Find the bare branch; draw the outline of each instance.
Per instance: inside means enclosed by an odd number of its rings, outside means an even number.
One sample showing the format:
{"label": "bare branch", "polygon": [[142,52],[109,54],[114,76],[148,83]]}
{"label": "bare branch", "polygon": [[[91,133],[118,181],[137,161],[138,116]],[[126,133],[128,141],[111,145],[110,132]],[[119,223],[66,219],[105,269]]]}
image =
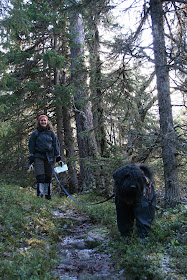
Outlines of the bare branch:
{"label": "bare branch", "polygon": [[170,2],[179,3],[186,4],[186,0],[171,0],[173,1],[169,0],[163,0],[163,2]]}

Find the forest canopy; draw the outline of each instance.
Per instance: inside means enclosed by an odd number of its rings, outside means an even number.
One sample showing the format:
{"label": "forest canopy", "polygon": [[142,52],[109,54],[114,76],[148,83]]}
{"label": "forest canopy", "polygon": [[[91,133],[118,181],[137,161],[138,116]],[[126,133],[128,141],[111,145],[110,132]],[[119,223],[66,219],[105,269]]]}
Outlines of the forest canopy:
{"label": "forest canopy", "polygon": [[63,0],[48,1],[34,0],[27,1],[17,0],[2,0],[0,4],[1,9],[0,26],[0,127],[0,173],[7,178],[22,179],[22,184],[26,185],[30,184],[26,169],[28,157],[28,140],[31,133],[35,128],[37,117],[41,114],[47,114],[54,127],[60,142],[62,160],[68,164],[68,173],[61,178],[71,194],[86,190],[94,190],[103,195],[109,195],[112,187],[112,173],[119,167],[128,163],[145,163],[153,167],[158,185],[165,186],[165,197],[166,205],[173,206],[180,200],[180,193],[184,186],[184,175],[186,160],[186,126],[185,122],[186,106],[186,26],[185,22],[186,14],[185,1],[166,1],[156,0],[144,1],[130,0],[126,1],[92,0],[69,1]]}

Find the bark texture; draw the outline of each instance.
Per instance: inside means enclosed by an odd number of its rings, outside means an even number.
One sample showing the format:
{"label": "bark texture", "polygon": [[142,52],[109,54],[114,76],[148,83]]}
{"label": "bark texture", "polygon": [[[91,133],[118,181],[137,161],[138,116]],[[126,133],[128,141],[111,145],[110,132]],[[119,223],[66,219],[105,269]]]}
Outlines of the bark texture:
{"label": "bark texture", "polygon": [[97,148],[93,128],[93,119],[91,107],[91,104],[88,100],[89,96],[86,91],[86,78],[87,78],[84,66],[84,53],[83,49],[84,43],[84,30],[81,16],[77,14],[70,15],[70,27],[72,39],[72,43],[70,52],[71,58],[71,79],[74,86],[74,101],[75,109],[74,107],[76,126],[80,165],[80,174],[82,186],[85,190],[92,185],[95,185],[95,180],[93,172],[89,161],[93,159],[97,152]]}
{"label": "bark texture", "polygon": [[154,49],[155,62],[155,66],[157,82],[158,102],[159,107],[160,123],[161,142],[162,148],[162,155],[164,167],[165,187],[165,199],[166,207],[174,207],[179,199],[180,199],[178,175],[176,157],[176,140],[173,122],[170,94],[169,73],[169,69],[167,63],[167,56],[166,52],[164,32],[163,13],[162,3],[161,0],[150,0],[150,6],[152,22],[152,29]]}
{"label": "bark texture", "polygon": [[[64,161],[65,155],[64,156],[64,151],[66,151],[66,158],[68,158],[68,173],[69,177],[68,180],[66,175],[67,174],[63,174],[62,179],[62,184],[65,185],[67,184],[67,179],[69,184],[70,189],[70,193],[77,193],[78,191],[78,182],[76,166],[75,161],[75,154],[73,137],[70,119],[70,115],[67,104],[66,106],[62,105],[63,103],[63,96],[59,93],[57,97],[59,101],[59,102],[56,103],[56,107],[57,129],[57,133],[60,144],[60,151],[62,158],[63,162]],[[56,85],[64,85],[64,87],[66,82],[65,79],[65,74],[63,71],[61,74],[61,79],[60,76],[60,72],[58,68],[55,68],[54,79],[55,86]],[[58,53],[58,48],[57,39],[55,35],[54,40],[54,47],[57,53]],[[63,95],[67,94],[64,89],[64,91]]]}

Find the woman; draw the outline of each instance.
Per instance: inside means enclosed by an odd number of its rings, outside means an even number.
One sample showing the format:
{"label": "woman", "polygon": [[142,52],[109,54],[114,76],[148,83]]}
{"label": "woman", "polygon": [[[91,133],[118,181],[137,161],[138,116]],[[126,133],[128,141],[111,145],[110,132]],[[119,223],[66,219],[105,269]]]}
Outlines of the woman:
{"label": "woman", "polygon": [[61,159],[58,139],[53,130],[53,128],[46,115],[41,115],[38,117],[37,130],[33,131],[30,137],[28,146],[30,155],[29,158],[29,163],[31,164],[34,162],[36,181],[37,179],[37,196],[43,197],[44,193],[46,199],[51,200],[51,192],[52,186],[51,182],[52,178],[52,172],[51,165],[54,165],[55,161],[55,156],[58,163]]}

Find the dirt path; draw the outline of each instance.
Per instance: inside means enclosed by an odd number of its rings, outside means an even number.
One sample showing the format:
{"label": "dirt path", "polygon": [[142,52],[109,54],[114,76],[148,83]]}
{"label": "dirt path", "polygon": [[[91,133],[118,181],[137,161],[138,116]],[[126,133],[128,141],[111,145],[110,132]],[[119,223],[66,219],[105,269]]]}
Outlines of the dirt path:
{"label": "dirt path", "polygon": [[58,255],[59,263],[54,272],[55,276],[63,280],[125,280],[125,277],[123,275],[123,271],[116,272],[114,266],[111,261],[110,257],[111,256],[107,254],[105,249],[109,240],[109,236],[107,228],[101,226],[99,228],[90,222],[89,217],[81,215],[78,213],[71,211],[66,212],[58,210],[53,212],[53,213],[57,219],[63,219],[67,221],[67,225],[65,222],[62,232],[62,236],[61,241],[59,244],[59,251]]}

